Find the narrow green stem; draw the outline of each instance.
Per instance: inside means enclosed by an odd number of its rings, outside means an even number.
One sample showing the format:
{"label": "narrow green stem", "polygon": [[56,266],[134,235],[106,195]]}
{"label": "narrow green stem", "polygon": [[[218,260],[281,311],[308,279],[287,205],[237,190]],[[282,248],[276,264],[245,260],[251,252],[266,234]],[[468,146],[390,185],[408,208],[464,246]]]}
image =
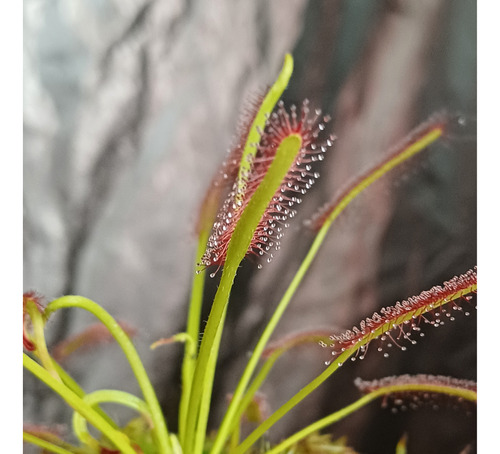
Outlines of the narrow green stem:
{"label": "narrow green stem", "polygon": [[[270,371],[279,357],[281,352],[275,352],[266,360],[248,388],[241,401],[230,424],[228,429],[230,433],[239,432],[239,427],[243,413],[245,412],[256,393],[260,388],[262,384],[267,377]],[[237,444],[231,443],[234,449]]]}
{"label": "narrow green stem", "polygon": [[70,451],[62,447],[56,445],[48,441],[38,437],[32,434],[23,431],[23,441],[27,442],[42,448],[44,452],[48,451],[57,454],[74,454],[79,451],[75,450]]}
{"label": "narrow green stem", "polygon": [[473,391],[440,385],[418,384],[407,384],[405,385],[395,385],[383,387],[369,393],[348,406],[321,419],[310,425],[286,439],[266,453],[269,454],[277,454],[285,450],[299,441],[331,424],[335,423],[358,410],[374,400],[382,396],[397,392],[403,392],[422,391],[445,394],[451,396],[457,396],[472,402],[477,402],[477,393]]}
{"label": "narrow green stem", "polygon": [[[196,434],[196,438],[194,448],[194,453],[200,453],[203,451],[203,447],[206,434],[207,425],[209,412],[216,365],[217,355],[213,354],[209,358],[207,378],[204,383],[204,387],[200,404],[200,414]],[[214,344],[214,351],[219,351],[220,344],[223,330],[223,327],[227,311],[227,304],[226,306],[217,333]]]}
{"label": "narrow green stem", "polygon": [[281,452],[311,434],[323,428],[340,420],[364,406],[379,397],[371,394],[364,396],[355,402],[344,408],[322,419],[317,421],[291,436],[274,447],[266,454],[276,454]]}
{"label": "narrow green stem", "polygon": [[39,359],[46,370],[57,380],[61,381],[54,364],[54,362],[49,353],[47,347],[44,332],[45,321],[44,317],[33,301],[28,301],[26,307],[32,323],[34,338],[34,343],[36,347],[35,352],[34,352]]}
{"label": "narrow green stem", "polygon": [[[196,272],[197,264],[195,264],[192,283],[186,334],[193,340],[194,345],[189,345],[186,342],[182,367],[182,390],[179,407],[179,439],[182,446],[186,442],[184,437],[193,376],[196,364],[200,326],[203,297],[203,293],[206,271]],[[203,229],[199,235],[196,257],[197,261],[204,253],[209,236],[209,231]]]}
{"label": "narrow green stem", "polygon": [[287,413],[324,382],[329,377],[353,354],[357,351],[358,346],[346,350],[319,375],[304,387],[288,401],[277,410],[251,433],[237,448],[234,452],[234,454],[243,454],[271,427]]}
{"label": "narrow green stem", "polygon": [[237,266],[225,264],[219,287],[214,300],[203,337],[194,373],[186,423],[185,444],[183,447],[186,452],[192,452],[194,442],[196,437],[195,432],[202,429],[197,427],[201,402],[203,397],[203,393],[206,388],[205,383],[207,379],[206,375],[210,356],[213,356],[212,361],[216,361],[217,353],[215,350],[216,337],[219,329],[219,325],[223,323],[223,317],[229,297],[230,291],[236,274]]}
{"label": "narrow green stem", "polygon": [[180,444],[179,440],[175,434],[171,433],[170,436],[171,444],[173,448],[173,454],[184,454],[183,451],[181,443]]}
{"label": "narrow green stem", "polygon": [[161,408],[154,390],[140,358],[129,337],[112,316],[100,306],[96,303],[86,298],[79,296],[65,296],[50,302],[45,311],[47,317],[58,309],[75,307],[87,310],[99,319],[107,328],[123,351],[128,361],[142,391],[144,398],[150,409],[154,425],[153,433],[159,449],[162,454],[172,452],[172,449],[165,420],[163,416]]}
{"label": "narrow green stem", "polygon": [[240,441],[241,423],[240,419],[236,421],[236,425],[232,430],[230,439],[229,452],[230,453],[232,453],[239,443]]}
{"label": "narrow green stem", "polygon": [[[111,402],[126,406],[135,410],[145,417],[152,427],[152,423],[151,414],[147,405],[143,400],[134,395],[118,390],[99,390],[94,392],[87,394],[82,400],[92,407],[99,403],[107,402]],[[76,436],[84,443],[90,446],[99,446],[98,442],[92,438],[87,429],[86,420],[76,411],[73,416],[73,429]]]}
{"label": "narrow green stem", "polygon": [[[86,394],[83,390],[73,378],[54,360],[54,366],[59,376],[64,384],[65,385],[80,398],[85,398]],[[92,408],[97,412],[113,427],[118,430],[118,427],[111,417],[104,412],[97,404]]]}
{"label": "narrow green stem", "polygon": [[60,382],[56,379],[46,370],[23,352],[23,366],[39,379],[52,389],[64,399],[69,406],[79,413],[85,418],[97,429],[104,435],[120,450],[125,454],[135,454],[135,450],[131,447],[127,436],[121,432],[116,430],[88,404]]}
{"label": "narrow green stem", "polygon": [[[32,321],[34,333],[34,340],[37,349],[33,352],[48,372],[56,379],[62,382],[79,397],[83,398],[86,394],[81,388],[67,373],[50,355],[47,348],[44,332],[45,322],[44,316],[40,312],[34,303],[28,301],[27,307]],[[100,408],[96,405],[95,409],[107,422],[115,428],[117,428],[116,423]]]}
{"label": "narrow green stem", "polygon": [[399,440],[396,446],[395,450],[395,454],[407,454],[407,434],[405,433]]}
{"label": "narrow green stem", "polygon": [[61,379],[65,386],[66,386],[79,397],[83,398],[86,394],[84,391],[74,379],[54,360],[54,366],[56,370],[58,375]]}
{"label": "narrow green stem", "polygon": [[218,432],[210,454],[219,454],[221,451],[235,421],[237,412],[247,386],[256,368],[269,339],[287,307],[320,248],[328,230],[329,224],[328,226],[321,229],[316,236],[314,241],[309,251],[272,316],[258,342],[234,392],[233,397]]}

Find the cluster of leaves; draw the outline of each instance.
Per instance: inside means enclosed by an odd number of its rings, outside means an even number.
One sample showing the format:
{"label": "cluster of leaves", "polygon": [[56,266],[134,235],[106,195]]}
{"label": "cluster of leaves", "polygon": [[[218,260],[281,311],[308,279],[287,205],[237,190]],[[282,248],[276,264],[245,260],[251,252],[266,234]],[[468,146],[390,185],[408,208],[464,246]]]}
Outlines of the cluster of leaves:
{"label": "cluster of leaves", "polygon": [[[312,113],[307,102],[288,111],[279,100],[292,74],[293,60],[288,54],[278,79],[247,113],[240,129],[241,139],[232,150],[206,196],[198,223],[198,245],[186,331],[156,342],[152,347],[175,341],[184,342],[185,352],[182,367],[182,388],[177,435],[169,430],[151,383],[131,340],[134,330],[126,324],[119,323],[97,303],[80,296],[64,296],[44,305],[41,297],[32,292],[24,294],[24,367],[63,398],[74,411],[72,426],[79,445],[75,446],[62,439],[59,433],[40,426],[25,426],[24,439],[47,451],[61,454],[76,453],[215,454],[240,454],[257,451],[256,442],[278,421],[325,381],[349,358],[363,357],[372,341],[392,342],[398,346],[403,339],[412,343],[411,333],[419,332],[422,322],[439,326],[446,319],[452,319],[451,310],[460,311],[477,289],[476,269],[471,270],[419,295],[385,308],[344,333],[335,335],[322,331],[301,333],[270,345],[269,339],[319,250],[332,224],[353,199],[381,177],[419,153],[443,135],[449,118],[444,114],[435,115],[415,130],[380,161],[354,180],[317,214],[311,224],[317,232],[314,241],[258,341],[235,389],[224,417],[214,435],[207,435],[207,425],[218,354],[230,293],[240,263],[248,253],[272,259],[287,226],[303,196],[319,176],[312,166],[334,145],[334,136],[321,137],[329,119],[316,110]],[[274,446],[264,447],[269,454],[313,452],[354,452],[341,440],[334,440],[318,432],[378,398],[400,402],[409,397],[412,403],[443,397],[475,405],[477,387],[469,382],[450,378],[419,375],[387,378],[372,382],[356,382],[364,395],[357,401],[308,426]],[[118,390],[102,390],[86,393],[60,365],[66,356],[88,344],[114,339],[122,349],[141,388],[142,398]],[[299,344],[313,342],[332,349],[332,359],[323,372],[272,413],[259,393],[259,389],[277,360],[284,352]],[[93,314],[100,322],[49,352],[44,337],[45,324],[53,312],[66,308],[80,308]],[[206,271],[213,266],[223,270],[202,339],[198,344],[203,290]],[[119,427],[100,405],[109,401],[134,409],[140,415],[124,427]],[[257,426],[245,439],[240,438],[240,426],[243,420],[251,421]],[[100,439],[92,436],[87,427],[88,422],[101,433]],[[401,440],[398,450],[403,453],[405,441]]]}

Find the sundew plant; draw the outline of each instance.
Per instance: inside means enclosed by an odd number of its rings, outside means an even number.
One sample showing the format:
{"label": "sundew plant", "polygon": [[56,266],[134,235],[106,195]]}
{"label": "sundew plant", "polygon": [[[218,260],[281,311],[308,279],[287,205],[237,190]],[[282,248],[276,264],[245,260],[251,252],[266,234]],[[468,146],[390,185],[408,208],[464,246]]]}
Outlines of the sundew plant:
{"label": "sundew plant", "polygon": [[[239,128],[240,137],[207,191],[197,223],[198,240],[187,321],[185,331],[157,341],[152,348],[176,341],[184,345],[181,381],[181,391],[176,434],[170,429],[148,375],[134,346],[130,327],[115,320],[101,305],[82,296],[65,295],[48,303],[34,291],[25,293],[23,299],[23,366],[74,410],[71,425],[74,437],[67,440],[45,425],[25,425],[23,439],[47,452],[63,454],[75,453],[216,454],[327,452],[355,452],[320,432],[378,398],[386,405],[417,407],[426,403],[446,400],[461,408],[473,409],[477,400],[476,383],[455,377],[420,375],[385,377],[372,381],[356,380],[361,395],[359,399],[272,445],[260,442],[279,420],[297,406],[327,380],[335,381],[334,373],[349,359],[361,358],[375,350],[384,351],[384,345],[395,345],[404,350],[413,344],[428,324],[437,327],[472,309],[477,288],[477,269],[466,270],[443,283],[380,310],[344,333],[309,332],[291,336],[280,342],[269,343],[274,331],[336,220],[355,198],[382,177],[408,161],[445,135],[450,122],[457,121],[446,113],[435,114],[419,126],[364,173],[357,176],[309,221],[315,237],[292,280],[254,346],[222,419],[213,433],[207,430],[219,350],[232,288],[240,263],[248,256],[256,257],[256,266],[261,268],[279,252],[281,239],[306,193],[319,176],[316,169],[326,154],[332,152],[336,138],[328,132],[328,119],[306,101],[299,106],[286,107],[280,100],[293,72],[293,58],[288,54],[278,78],[264,95],[256,99],[245,113]],[[112,338],[121,348],[142,391],[141,397],[111,388],[87,392],[60,366],[60,359],[83,345],[93,344]],[[331,358],[321,373],[266,417],[259,410],[259,390],[276,361],[287,350],[304,343],[316,343],[330,350]],[[54,349],[47,348],[44,331],[47,321],[54,312],[67,309],[88,311],[96,317],[98,323]],[[217,276],[220,280],[206,324],[200,329],[204,286],[207,278]],[[130,407],[137,412],[137,416],[121,428],[102,407],[109,403]],[[240,429],[243,420],[252,420],[256,428],[244,437]],[[406,452],[403,439],[396,452]],[[308,451],[301,449],[309,439]]]}

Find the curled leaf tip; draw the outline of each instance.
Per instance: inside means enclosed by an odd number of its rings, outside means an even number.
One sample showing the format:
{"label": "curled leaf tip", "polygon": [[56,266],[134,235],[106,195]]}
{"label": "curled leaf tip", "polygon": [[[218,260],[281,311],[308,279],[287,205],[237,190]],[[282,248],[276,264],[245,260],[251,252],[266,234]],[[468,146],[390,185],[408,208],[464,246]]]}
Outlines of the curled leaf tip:
{"label": "curled leaf tip", "polygon": [[45,309],[43,301],[45,300],[40,294],[34,291],[30,291],[23,293],[23,347],[28,351],[33,351],[37,348],[32,338],[31,328],[31,317],[30,312],[35,310],[43,314]]}

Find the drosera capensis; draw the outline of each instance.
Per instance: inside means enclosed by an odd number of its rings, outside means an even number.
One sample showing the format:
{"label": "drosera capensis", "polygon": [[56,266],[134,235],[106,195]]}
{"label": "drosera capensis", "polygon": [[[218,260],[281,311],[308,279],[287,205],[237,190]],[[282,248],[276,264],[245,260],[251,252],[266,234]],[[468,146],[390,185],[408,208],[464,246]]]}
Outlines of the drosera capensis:
{"label": "drosera capensis", "polygon": [[[392,344],[404,350],[415,342],[426,325],[439,326],[459,313],[467,313],[477,289],[477,272],[475,268],[406,300],[380,310],[349,331],[311,330],[293,334],[279,341],[270,342],[276,327],[321,248],[336,219],[361,194],[378,180],[411,160],[445,135],[452,119],[447,113],[435,114],[415,129],[402,141],[334,196],[309,223],[314,233],[312,243],[255,345],[250,347],[251,352],[224,415],[214,431],[208,431],[217,362],[227,310],[234,281],[242,260],[249,255],[256,256],[258,269],[278,252],[281,237],[307,192],[319,176],[317,166],[327,153],[334,152],[335,136],[328,131],[329,118],[306,102],[287,108],[280,100],[293,72],[293,58],[287,54],[278,77],[265,94],[256,96],[247,108],[238,127],[239,138],[207,191],[195,229],[198,238],[192,270],[193,274],[185,333],[172,333],[152,344],[151,348],[166,348],[175,341],[184,345],[177,433],[170,430],[151,381],[135,347],[128,324],[119,322],[100,305],[84,297],[71,295],[60,297],[46,304],[36,292],[27,292],[23,299],[23,364],[26,369],[55,392],[74,410],[73,429],[78,444],[69,443],[58,433],[26,426],[23,440],[49,452],[68,454],[138,453],[151,454],[241,454],[262,452],[254,444],[279,421],[337,371],[348,359],[363,358],[373,342],[381,341],[380,351]],[[355,382],[366,394],[358,400],[304,428],[273,446],[269,443],[263,451],[273,454],[288,451],[307,439],[338,446],[316,432],[346,417],[376,399],[400,400],[401,395],[451,397],[475,405],[476,388],[473,382],[427,375]],[[142,397],[111,389],[86,392],[59,363],[70,353],[75,356],[86,348],[112,339],[121,347],[142,392]],[[298,346],[313,345],[331,349],[332,357],[323,370],[279,408],[264,411],[254,406],[262,402],[260,389],[280,357]],[[62,356],[47,346],[44,336],[52,313],[63,309],[82,310],[92,313],[100,323],[62,344],[66,349]],[[206,275],[214,276],[221,270],[220,281],[200,340],[201,313]],[[100,405],[110,403],[134,409],[139,415],[122,428]],[[257,427],[241,441],[240,426],[249,415]],[[100,435],[90,431],[91,424]]]}

